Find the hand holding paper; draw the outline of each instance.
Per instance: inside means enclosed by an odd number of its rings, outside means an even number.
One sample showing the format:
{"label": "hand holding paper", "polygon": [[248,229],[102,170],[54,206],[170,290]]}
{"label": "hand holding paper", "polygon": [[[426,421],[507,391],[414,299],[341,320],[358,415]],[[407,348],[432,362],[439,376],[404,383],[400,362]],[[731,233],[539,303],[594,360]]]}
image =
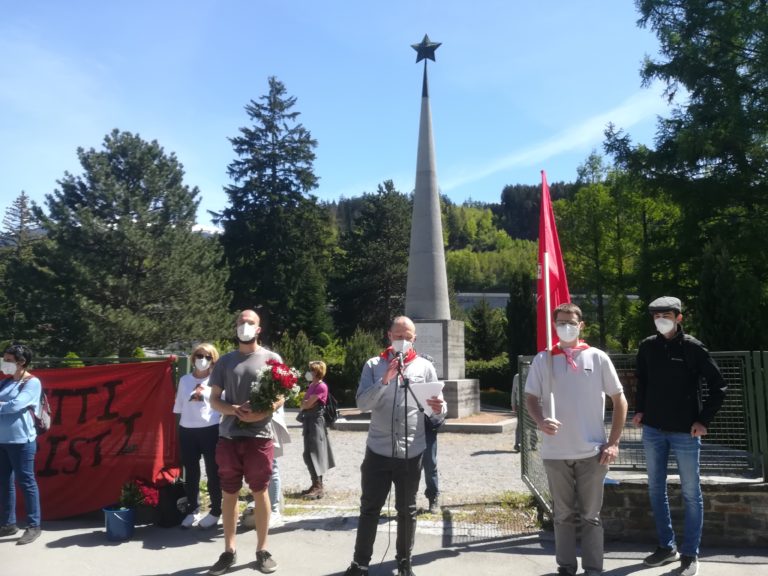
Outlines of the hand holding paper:
{"label": "hand holding paper", "polygon": [[434,411],[432,407],[426,400],[433,397],[439,397],[442,391],[444,383],[439,381],[434,382],[410,382],[410,388],[417,399],[424,409],[424,413],[428,416],[432,415]]}

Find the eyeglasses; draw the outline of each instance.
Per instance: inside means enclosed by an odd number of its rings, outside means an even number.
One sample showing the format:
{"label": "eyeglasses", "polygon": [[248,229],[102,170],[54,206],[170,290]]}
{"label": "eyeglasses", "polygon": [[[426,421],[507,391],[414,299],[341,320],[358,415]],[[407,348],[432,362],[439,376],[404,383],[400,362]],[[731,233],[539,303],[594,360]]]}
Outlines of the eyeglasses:
{"label": "eyeglasses", "polygon": [[202,359],[204,358],[208,360],[208,361],[212,361],[213,359],[214,358],[210,355],[205,355],[200,353],[196,353],[194,356],[195,359]]}

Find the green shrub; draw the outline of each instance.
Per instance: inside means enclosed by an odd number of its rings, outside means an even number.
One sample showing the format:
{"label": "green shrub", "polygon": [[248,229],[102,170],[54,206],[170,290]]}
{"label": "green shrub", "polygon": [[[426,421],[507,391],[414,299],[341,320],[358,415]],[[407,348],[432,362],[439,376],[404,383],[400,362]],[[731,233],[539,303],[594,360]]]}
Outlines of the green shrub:
{"label": "green shrub", "polygon": [[511,391],[512,380],[514,375],[509,364],[508,357],[505,352],[490,360],[468,360],[466,363],[466,378],[479,379],[481,389],[488,389],[493,388],[497,390],[502,390],[508,393]]}

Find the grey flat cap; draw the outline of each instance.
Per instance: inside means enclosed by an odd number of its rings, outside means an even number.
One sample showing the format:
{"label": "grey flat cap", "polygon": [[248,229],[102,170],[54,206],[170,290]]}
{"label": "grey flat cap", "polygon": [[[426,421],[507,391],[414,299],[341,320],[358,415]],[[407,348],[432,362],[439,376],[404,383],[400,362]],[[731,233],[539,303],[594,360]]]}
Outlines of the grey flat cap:
{"label": "grey flat cap", "polygon": [[649,304],[648,309],[650,313],[669,311],[675,311],[679,313],[682,311],[682,306],[679,298],[668,296],[663,296],[656,299]]}

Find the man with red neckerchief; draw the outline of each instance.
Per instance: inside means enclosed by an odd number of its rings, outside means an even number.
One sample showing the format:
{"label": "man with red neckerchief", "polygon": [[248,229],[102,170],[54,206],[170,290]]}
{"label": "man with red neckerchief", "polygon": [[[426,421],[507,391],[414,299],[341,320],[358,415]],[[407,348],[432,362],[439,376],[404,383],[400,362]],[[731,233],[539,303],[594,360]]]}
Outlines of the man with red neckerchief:
{"label": "man with red neckerchief", "polygon": [[[618,455],[618,445],[627,415],[627,403],[614,366],[605,352],[589,346],[577,338],[584,325],[580,308],[572,303],[558,305],[553,312],[554,325],[560,342],[550,351],[540,352],[533,361],[525,384],[527,410],[543,434],[541,453],[553,502],[556,557],[559,575],[571,576],[577,573],[576,539],[577,527],[581,524],[582,567],[586,576],[596,576],[602,573],[604,542],[603,529],[600,517],[603,495],[603,482],[609,466]],[[613,415],[610,436],[606,438],[604,423],[604,407],[606,394],[613,400]]]}
{"label": "man with red neckerchief", "polygon": [[[425,418],[419,410],[413,397],[403,386],[398,372],[401,361],[403,376],[412,384],[438,381],[434,367],[430,361],[418,355],[412,347],[416,337],[415,325],[408,317],[400,316],[393,320],[388,335],[391,345],[379,355],[368,360],[363,368],[356,396],[358,409],[371,411],[371,417],[366,452],[361,468],[361,482],[362,490],[360,512],[353,562],[345,572],[345,576],[366,576],[368,572],[381,510],[394,483],[395,490],[395,505],[397,512],[396,558],[398,565],[398,576],[413,576],[411,560],[416,524],[416,498],[421,475],[423,453],[426,447],[425,434]],[[443,420],[447,411],[447,406],[441,394],[427,399],[435,424]]]}

